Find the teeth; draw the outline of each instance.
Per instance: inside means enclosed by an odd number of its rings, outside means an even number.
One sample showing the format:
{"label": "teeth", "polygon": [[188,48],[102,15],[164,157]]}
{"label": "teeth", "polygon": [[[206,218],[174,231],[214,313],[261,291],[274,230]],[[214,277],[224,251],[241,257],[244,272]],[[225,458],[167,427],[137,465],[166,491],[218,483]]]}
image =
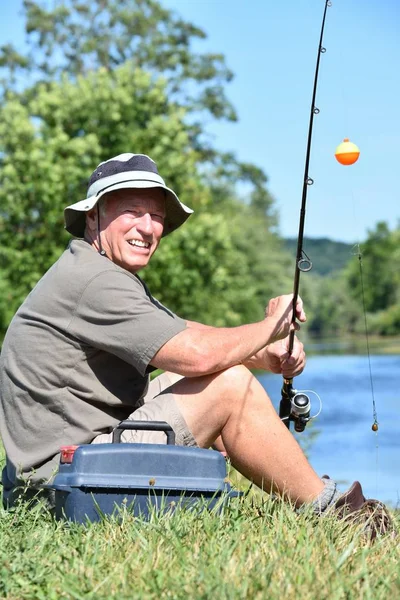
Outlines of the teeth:
{"label": "teeth", "polygon": [[142,248],[147,248],[151,245],[147,242],[146,242],[138,240],[130,240],[128,243],[133,246],[144,247]]}

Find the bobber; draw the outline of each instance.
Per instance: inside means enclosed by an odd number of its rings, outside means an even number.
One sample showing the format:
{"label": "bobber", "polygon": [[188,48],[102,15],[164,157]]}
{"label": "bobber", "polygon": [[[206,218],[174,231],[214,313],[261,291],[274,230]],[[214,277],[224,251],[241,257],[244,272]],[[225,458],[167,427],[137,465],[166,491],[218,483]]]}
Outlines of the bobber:
{"label": "bobber", "polygon": [[340,164],[345,165],[351,165],[355,163],[359,158],[360,152],[359,148],[347,138],[345,138],[342,143],[337,146],[335,153],[335,157]]}

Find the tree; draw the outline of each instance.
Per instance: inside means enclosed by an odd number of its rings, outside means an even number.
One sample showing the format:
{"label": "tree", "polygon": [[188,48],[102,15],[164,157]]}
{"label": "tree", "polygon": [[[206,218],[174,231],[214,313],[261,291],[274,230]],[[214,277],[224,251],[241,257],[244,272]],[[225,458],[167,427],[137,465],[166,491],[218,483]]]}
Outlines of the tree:
{"label": "tree", "polygon": [[362,317],[362,309],[360,304],[350,296],[346,281],[342,271],[330,277],[322,277],[315,274],[308,278],[306,284],[307,294],[303,295],[306,303],[309,320],[308,330],[311,335],[318,338],[339,337],[353,333]]}
{"label": "tree", "polygon": [[127,63],[110,73],[103,68],[73,82],[64,77],[59,82],[37,85],[35,98],[28,89],[23,95],[9,94],[0,111],[1,166],[0,171],[0,228],[2,243],[0,258],[3,273],[8,284],[3,297],[3,324],[7,323],[10,316],[39,278],[61,253],[69,237],[63,230],[63,207],[85,196],[87,180],[94,165],[135,145],[154,157],[162,173],[184,202],[195,208],[199,215],[191,218],[190,224],[162,242],[162,247],[145,276],[157,297],[188,318],[232,325],[262,317],[264,306],[270,296],[290,288],[278,238],[271,230],[268,216],[241,202],[226,187],[224,212],[218,203],[211,205],[212,190],[203,184],[197,165],[198,155],[191,147],[183,109],[167,100],[164,81],[156,81],[148,74]]}
{"label": "tree", "polygon": [[[151,282],[153,292],[187,317],[232,324],[260,317],[270,291],[278,294],[278,285],[287,280],[282,274],[285,258],[280,258],[273,201],[266,188],[267,178],[259,167],[237,161],[233,154],[220,152],[208,144],[202,115],[234,120],[236,116],[221,87],[232,77],[221,54],[198,54],[193,51],[192,41],[206,36],[199,28],[185,22],[153,0],[95,0],[85,3],[74,0],[59,0],[51,10],[31,0],[24,0],[29,49],[25,57],[10,45],[0,49],[0,64],[8,73],[4,94],[0,102],[0,265],[2,269],[0,312],[0,326],[6,327],[10,317],[32,287],[64,249],[68,237],[63,230],[62,208],[85,197],[87,180],[95,165],[111,156],[134,149],[152,156],[166,180],[184,202],[197,210],[188,228],[163,241],[163,254],[157,254],[155,266],[145,275]],[[248,203],[241,202],[235,187],[238,180],[248,188]],[[28,74],[28,84],[21,86],[20,73]]]}
{"label": "tree", "polygon": [[2,242],[0,257],[3,273],[10,285],[9,304],[15,309],[43,273],[60,254],[68,238],[63,229],[63,207],[85,197],[88,177],[96,164],[131,147],[140,147],[143,153],[151,152],[161,171],[181,196],[183,201],[197,208],[208,201],[208,193],[200,181],[196,166],[196,154],[190,147],[183,109],[167,101],[164,82],[153,81],[150,75],[127,63],[110,74],[103,68],[73,82],[64,77],[59,82],[37,85],[35,97],[28,90],[20,95],[10,93],[0,112],[0,230]]}
{"label": "tree", "polygon": [[[136,67],[158,76],[163,75],[168,83],[166,89],[168,97],[184,106],[190,112],[206,112],[219,119],[237,120],[236,112],[224,93],[224,85],[234,76],[226,65],[223,54],[197,53],[192,48],[194,40],[204,39],[206,35],[202,29],[182,19],[172,11],[165,9],[156,0],[91,0],[87,3],[80,0],[65,0],[54,4],[52,9],[32,0],[23,0],[26,18],[27,43],[30,49],[28,56],[21,55],[10,43],[0,48],[0,65],[8,68],[14,74],[21,69],[34,74],[41,80],[52,81],[66,72],[73,78],[103,67],[110,71],[128,61]],[[202,130],[194,126],[193,133],[201,134]]]}
{"label": "tree", "polygon": [[235,214],[221,213],[211,210],[204,211],[193,217],[193,222],[179,230],[162,242],[161,250],[154,257],[149,267],[143,274],[151,289],[156,290],[160,300],[168,306],[179,307],[180,315],[191,320],[199,320],[218,326],[234,326],[263,318],[265,306],[270,298],[279,294],[291,291],[292,281],[289,275],[289,264],[287,255],[282,251],[281,244],[276,235],[268,231],[264,217],[264,223],[254,216],[251,208],[236,200]]}
{"label": "tree", "polygon": [[370,231],[367,239],[361,248],[362,274],[364,293],[363,295],[359,264],[352,260],[347,271],[347,278],[350,295],[361,302],[364,296],[366,311],[374,312],[385,309],[395,303],[399,287],[399,278],[395,258],[395,253],[398,248],[394,235],[390,231],[386,223],[380,221],[374,230]]}
{"label": "tree", "polygon": [[[360,267],[360,258],[354,250],[352,258],[344,269],[338,271],[329,278],[318,278],[311,276],[309,283],[311,293],[308,302],[310,318],[309,330],[312,335],[320,337],[350,333],[365,335],[365,315],[369,333],[381,335],[394,335],[400,333],[400,312],[399,308],[400,292],[400,272],[397,265],[400,257],[400,229],[390,231],[386,223],[377,223],[376,228],[369,232],[368,239],[361,245],[361,271]],[[364,316],[364,303],[366,312]]]}
{"label": "tree", "polygon": [[259,197],[265,190],[266,177],[260,168],[238,161],[233,153],[221,153],[212,146],[205,134],[204,117],[237,121],[237,113],[225,94],[225,85],[232,80],[233,74],[226,64],[224,55],[220,53],[200,53],[193,49],[195,42],[206,38],[206,33],[200,28],[182,19],[173,11],[164,8],[155,0],[91,0],[87,2],[80,0],[60,0],[50,8],[33,0],[23,0],[26,22],[28,53],[24,56],[11,44],[0,47],[0,64],[10,75],[4,82],[6,91],[19,83],[18,74],[29,75],[32,81],[52,81],[66,74],[72,79],[102,67],[110,71],[128,61],[156,78],[162,76],[165,81],[165,91],[169,100],[183,107],[187,116],[188,132],[192,148],[198,152],[199,158],[205,164],[217,164],[220,173],[225,173],[247,182],[256,190]]}

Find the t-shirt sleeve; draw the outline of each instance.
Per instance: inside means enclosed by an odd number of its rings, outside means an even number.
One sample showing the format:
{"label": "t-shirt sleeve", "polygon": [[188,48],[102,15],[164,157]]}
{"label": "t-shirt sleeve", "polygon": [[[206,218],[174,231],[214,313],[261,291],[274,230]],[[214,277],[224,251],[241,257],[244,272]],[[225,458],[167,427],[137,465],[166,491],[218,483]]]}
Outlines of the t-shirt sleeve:
{"label": "t-shirt sleeve", "polygon": [[177,316],[152,297],[147,295],[144,287],[140,280],[122,272],[109,270],[96,275],[85,288],[70,323],[69,332],[80,341],[98,349],[114,354],[135,367],[144,376],[152,358],[167,341],[186,328],[186,321]]}

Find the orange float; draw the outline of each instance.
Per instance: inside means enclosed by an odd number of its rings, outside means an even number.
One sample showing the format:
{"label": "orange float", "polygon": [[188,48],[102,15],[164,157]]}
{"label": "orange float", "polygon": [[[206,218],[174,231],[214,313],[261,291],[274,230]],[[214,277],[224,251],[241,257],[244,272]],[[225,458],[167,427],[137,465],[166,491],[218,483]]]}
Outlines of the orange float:
{"label": "orange float", "polygon": [[351,165],[355,163],[359,158],[360,152],[359,148],[347,138],[345,138],[342,143],[337,146],[335,153],[335,157],[340,164],[345,165]]}

